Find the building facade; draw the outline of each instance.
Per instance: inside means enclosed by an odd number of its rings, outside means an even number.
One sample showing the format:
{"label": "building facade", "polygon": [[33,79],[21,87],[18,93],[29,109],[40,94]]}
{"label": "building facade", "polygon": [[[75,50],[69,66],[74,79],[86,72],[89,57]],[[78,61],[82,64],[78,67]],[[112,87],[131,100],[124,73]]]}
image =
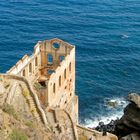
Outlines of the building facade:
{"label": "building facade", "polygon": [[59,39],[55,39],[40,41],[35,45],[33,54],[30,56],[26,55],[20,60],[8,71],[7,70],[7,74],[11,74],[25,77],[33,86],[38,87],[38,91],[37,93],[41,103],[43,107],[47,108],[51,107],[52,108],[60,108],[66,110],[70,115],[73,121],[73,122],[78,123],[78,98],[75,94],[75,47]]}

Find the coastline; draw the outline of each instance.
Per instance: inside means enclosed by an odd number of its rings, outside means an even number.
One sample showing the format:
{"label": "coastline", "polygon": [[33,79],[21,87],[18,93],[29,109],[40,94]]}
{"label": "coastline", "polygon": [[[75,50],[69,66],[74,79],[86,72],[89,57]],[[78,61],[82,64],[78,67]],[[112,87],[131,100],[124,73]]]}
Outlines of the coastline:
{"label": "coastline", "polygon": [[[127,99],[123,98],[111,98],[113,99],[106,98],[108,99],[104,99],[104,105],[109,111],[110,112],[106,115],[100,116],[98,116],[92,119],[85,119],[85,123],[80,123],[86,127],[93,128],[97,127],[99,124],[99,122],[104,122],[104,124],[108,124],[109,122],[113,120],[120,119],[123,114],[123,110],[129,103]],[[108,102],[115,103],[116,103],[116,106],[111,106],[107,104]]]}

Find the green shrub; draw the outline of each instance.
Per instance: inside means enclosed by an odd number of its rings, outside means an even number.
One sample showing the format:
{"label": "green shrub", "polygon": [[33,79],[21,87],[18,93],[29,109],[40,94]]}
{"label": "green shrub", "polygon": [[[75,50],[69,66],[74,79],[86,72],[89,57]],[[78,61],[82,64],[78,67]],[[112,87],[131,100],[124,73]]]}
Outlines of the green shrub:
{"label": "green shrub", "polygon": [[93,131],[93,136],[94,136],[98,135],[94,132]]}
{"label": "green shrub", "polygon": [[9,139],[12,140],[28,140],[28,139],[27,135],[23,132],[18,130],[13,130],[11,134],[9,135]]}
{"label": "green shrub", "polygon": [[13,107],[14,106],[8,105],[10,104],[5,103],[2,108],[2,110],[10,115],[11,115],[16,119],[18,119],[18,117]]}
{"label": "green shrub", "polygon": [[24,88],[23,92],[23,96],[26,98],[30,97],[29,96],[29,92],[26,88],[26,91]]}
{"label": "green shrub", "polygon": [[3,80],[0,76],[0,81],[4,81]]}
{"label": "green shrub", "polygon": [[37,91],[39,91],[41,88],[42,90],[42,88],[41,84],[36,82],[35,84],[34,82],[34,86]]}
{"label": "green shrub", "polygon": [[25,122],[25,126],[26,125],[30,128],[32,129],[36,127],[35,126],[33,122],[31,121],[27,121],[29,122]]}

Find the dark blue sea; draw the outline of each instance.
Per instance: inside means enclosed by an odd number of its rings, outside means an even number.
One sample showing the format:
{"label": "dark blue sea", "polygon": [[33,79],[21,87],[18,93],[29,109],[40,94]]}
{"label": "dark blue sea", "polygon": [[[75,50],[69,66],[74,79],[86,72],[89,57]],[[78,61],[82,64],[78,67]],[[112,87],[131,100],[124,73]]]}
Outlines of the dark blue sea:
{"label": "dark blue sea", "polygon": [[[13,65],[26,53],[31,54],[33,50],[33,46],[37,43],[38,40],[42,40],[54,38],[59,38],[76,46],[76,92],[79,97],[79,119],[80,123],[89,126],[94,126],[101,120],[106,122],[113,118],[120,117],[123,113],[122,109],[127,103],[126,99],[128,93],[135,92],[140,93],[140,0],[60,0],[0,0],[0,72],[4,72],[10,68]],[[117,108],[108,107],[105,102],[109,100],[118,102]]]}

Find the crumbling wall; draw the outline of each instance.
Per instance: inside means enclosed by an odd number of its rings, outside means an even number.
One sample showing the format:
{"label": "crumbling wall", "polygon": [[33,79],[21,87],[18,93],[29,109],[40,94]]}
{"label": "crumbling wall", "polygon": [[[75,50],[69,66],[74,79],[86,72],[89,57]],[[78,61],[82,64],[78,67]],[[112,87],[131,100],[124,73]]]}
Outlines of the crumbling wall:
{"label": "crumbling wall", "polygon": [[[70,53],[70,54],[65,57],[64,61],[62,61],[55,71],[50,77],[48,83],[48,105],[51,106],[55,107],[59,107],[65,110],[68,105],[71,106],[71,111],[70,110],[66,110],[70,113],[71,112],[71,114],[73,117],[72,119],[76,122],[78,122],[77,115],[78,117],[78,100],[75,101],[77,101],[74,105],[72,101],[73,101],[73,98],[75,98],[75,48],[73,48]],[[72,115],[73,114],[75,115]]]}
{"label": "crumbling wall", "polygon": [[12,74],[20,76],[24,76],[25,77],[31,81],[34,81],[39,76],[39,72],[38,70],[41,64],[41,58],[40,47],[40,43],[38,42],[34,48],[34,52],[31,56],[25,55],[23,56],[21,60],[19,60],[8,72],[7,70],[7,74]]}
{"label": "crumbling wall", "polygon": [[118,140],[117,136],[114,135],[110,133],[108,133],[105,135],[104,136],[102,132],[99,132],[95,130],[81,126],[82,125],[77,125],[77,129],[79,140],[84,140],[82,139],[87,140]]}
{"label": "crumbling wall", "polygon": [[[7,73],[25,77],[32,84],[34,84],[34,82],[38,82],[44,86],[44,89],[39,93],[38,97],[42,100],[42,104],[46,106],[56,107],[60,107],[62,109],[66,109],[71,115],[74,122],[78,122],[78,97],[75,96],[75,47],[59,39],[55,38],[56,39],[47,40],[38,42],[34,48],[34,52],[30,57],[26,55],[11,68]],[[77,100],[74,99],[77,98]]]}
{"label": "crumbling wall", "polygon": [[[54,39],[48,40],[43,41],[41,44],[41,58],[42,64],[41,64],[43,67],[49,64],[50,64],[54,65],[52,66],[56,68],[67,55],[71,53],[69,52],[75,47],[59,39],[55,38]],[[51,63],[51,59],[52,57],[52,61]]]}

